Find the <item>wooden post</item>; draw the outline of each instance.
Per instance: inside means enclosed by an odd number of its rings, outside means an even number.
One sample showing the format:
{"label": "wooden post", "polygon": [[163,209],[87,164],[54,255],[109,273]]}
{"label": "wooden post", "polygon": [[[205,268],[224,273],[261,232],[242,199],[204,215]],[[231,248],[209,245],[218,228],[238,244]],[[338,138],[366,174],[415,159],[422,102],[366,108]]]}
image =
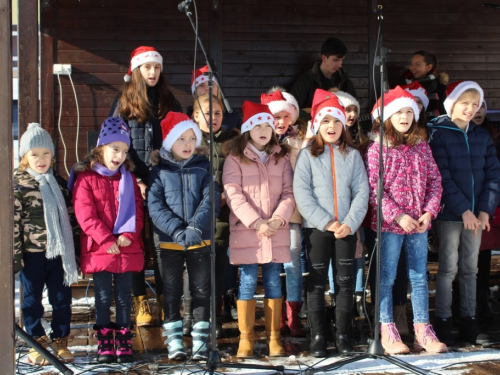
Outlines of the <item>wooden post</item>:
{"label": "wooden post", "polygon": [[12,33],[11,20],[11,0],[0,0],[0,88],[0,112],[4,121],[0,127],[0,161],[3,177],[0,181],[0,204],[0,323],[0,354],[1,372],[5,374],[14,374],[14,286],[13,263],[13,184],[12,179],[13,145],[12,112],[13,101],[12,88],[12,56],[11,37]]}
{"label": "wooden post", "polygon": [[18,101],[19,115],[18,119],[19,127],[19,137],[23,134],[27,127],[28,123],[35,122],[40,122],[39,109],[39,86],[38,81],[39,77],[38,66],[38,56],[39,52],[38,45],[38,0],[18,0],[18,14],[20,15],[18,23],[18,60],[19,82],[19,97]]}

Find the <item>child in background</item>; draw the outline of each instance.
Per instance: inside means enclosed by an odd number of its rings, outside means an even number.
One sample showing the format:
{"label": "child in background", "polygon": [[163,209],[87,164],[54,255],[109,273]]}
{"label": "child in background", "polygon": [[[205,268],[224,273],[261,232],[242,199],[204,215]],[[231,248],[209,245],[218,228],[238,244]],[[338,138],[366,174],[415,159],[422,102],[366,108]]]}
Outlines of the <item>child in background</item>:
{"label": "child in background", "polygon": [[[70,287],[78,278],[72,227],[68,213],[73,213],[70,196],[64,180],[53,173],[52,166],[54,154],[54,146],[49,134],[38,123],[31,123],[21,138],[19,153],[21,159],[18,167],[14,172],[14,256],[15,272],[21,271],[19,276],[22,287],[22,312],[26,332],[44,347],[51,346],[63,362],[71,362],[75,359],[67,346],[70,332],[72,295]],[[49,301],[52,307],[51,343],[41,323],[44,312],[42,301],[44,287],[47,286]],[[28,355],[29,362],[36,365],[45,365],[49,362],[32,347]]]}
{"label": "child in background", "polygon": [[[420,112],[412,94],[398,86],[384,96],[385,101],[384,116],[379,126],[384,126],[385,135],[383,157],[385,168],[382,207],[382,223],[380,281],[380,306],[381,344],[387,354],[399,354],[408,353],[409,349],[402,341],[394,322],[392,296],[392,291],[402,248],[404,249],[411,289],[415,336],[414,349],[437,353],[447,351],[447,346],[438,340],[429,322],[427,271],[427,233],[431,220],[437,216],[442,192],[440,175],[428,144],[422,140],[417,123]],[[367,149],[366,160],[370,189],[370,204],[373,210],[372,229],[377,230],[377,188],[379,177],[379,137]],[[380,128],[374,128],[374,134],[380,134]]]}
{"label": "child in background", "polygon": [[454,342],[452,331],[451,309],[453,280],[458,277],[460,292],[460,335],[462,340],[473,343],[484,343],[488,338],[484,335],[480,335],[476,318],[476,286],[477,264],[482,231],[491,229],[489,220],[498,205],[500,190],[500,167],[493,141],[487,132],[472,121],[484,98],[482,89],[476,82],[462,81],[449,85],[447,91],[447,97],[444,103],[448,116],[442,116],[433,120],[429,124],[430,146],[442,177],[443,194],[441,211],[437,217],[436,226],[440,244],[439,251],[439,265],[436,284],[436,307],[434,327],[440,340],[451,346]]}
{"label": "child in background", "polygon": [[255,292],[259,264],[262,265],[262,278],[264,289],[264,308],[266,331],[270,356],[281,356],[286,353],[280,342],[280,321],[282,306],[282,297],[280,275],[282,263],[290,262],[290,234],[289,221],[295,209],[295,203],[292,191],[292,170],[287,146],[279,144],[275,135],[274,117],[267,106],[246,101],[243,105],[244,122],[242,126],[242,134],[224,146],[227,154],[223,174],[223,180],[227,204],[231,208],[230,221],[230,263],[240,265],[240,284],[237,304],[240,339],[237,357],[246,358],[253,356],[255,315]]}
{"label": "child in background", "polygon": [[[130,141],[130,131],[122,119],[114,116],[103,121],[96,148],[84,160],[73,168],[68,185],[73,192],[73,200],[77,219],[82,229],[81,240],[81,269],[84,274],[92,274],[95,294],[96,323],[93,327],[98,344],[98,362],[103,363],[117,362],[122,363],[132,361],[131,301],[130,296],[132,273],[142,270],[144,259],[144,253],[141,233],[144,222],[144,214],[141,193],[134,176],[130,172],[133,168],[133,164],[127,157]],[[114,293],[116,310],[116,323],[111,322],[110,310]]]}
{"label": "child in background", "polygon": [[[291,262],[284,263],[284,267],[286,276],[286,300],[283,305],[280,323],[280,332],[284,335],[289,329],[291,336],[296,337],[304,337],[306,333],[298,316],[301,308],[302,288],[301,252],[302,248],[301,240],[302,234],[301,228],[302,218],[296,208],[290,220],[291,252]],[[283,143],[290,146],[290,158],[292,169],[294,169],[298,153],[302,147],[303,142],[296,131],[294,125],[298,118],[299,108],[295,98],[290,94],[286,92],[282,92],[279,88],[272,88],[267,94],[261,94],[261,104],[266,104],[274,116],[276,133],[279,144]]]}
{"label": "child in background", "polygon": [[[203,360],[207,358],[208,352],[207,341],[209,333],[210,305],[210,208],[209,183],[213,175],[207,157],[194,153],[202,140],[202,135],[198,126],[184,114],[171,111],[161,123],[163,134],[162,149],[152,154],[154,167],[151,172],[151,185],[148,191],[148,204],[149,212],[160,242],[161,275],[165,292],[163,307],[165,318],[163,335],[168,337],[164,343],[168,345],[169,359],[182,360],[186,358],[187,354],[182,341],[182,322],[180,312],[180,304],[183,293],[183,266],[186,262],[193,305],[194,324],[192,333],[193,341],[192,360]],[[220,213],[220,195],[218,185],[215,183],[215,217]]]}
{"label": "child in background", "polygon": [[[144,200],[146,199],[146,189],[149,185],[150,169],[150,155],[153,150],[158,150],[161,146],[162,132],[160,123],[169,111],[182,112],[181,106],[175,98],[169,88],[165,77],[161,74],[163,67],[163,58],[153,47],[141,46],[131,52],[131,59],[128,72],[124,77],[125,83],[120,93],[112,105],[108,117],[114,116],[123,118],[130,130],[130,147],[129,151],[130,159],[134,165],[133,171]],[[139,272],[134,272],[132,276],[132,288],[134,299],[134,307],[137,326],[153,326],[154,320],[146,293],[146,287],[144,269]],[[154,248],[155,287],[158,310],[158,320],[162,321],[162,307],[163,290],[158,268],[159,249],[158,244],[158,236],[153,232],[152,225],[148,225],[149,233],[143,233],[143,239],[149,238],[149,246],[145,249]]]}
{"label": "child in background", "polygon": [[317,88],[313,101],[311,129],[315,137],[310,145],[299,153],[295,170],[293,187],[297,198],[297,205],[306,229],[305,240],[308,262],[309,275],[308,284],[308,318],[311,329],[311,356],[320,357],[326,356],[325,327],[325,299],[324,295],[328,272],[326,265],[334,261],[336,294],[336,334],[335,341],[339,354],[345,354],[353,351],[348,336],[351,328],[354,286],[353,273],[357,238],[356,233],[366,213],[368,204],[368,185],[365,168],[359,152],[349,145],[345,124],[346,120],[344,109],[335,94]]}
{"label": "child in background", "polygon": [[418,121],[417,124],[421,132],[421,140],[428,141],[427,116],[427,109],[429,105],[429,101],[426,90],[417,82],[419,81],[414,81],[412,84],[402,86],[401,88],[409,92],[413,95],[418,107],[419,111]]}

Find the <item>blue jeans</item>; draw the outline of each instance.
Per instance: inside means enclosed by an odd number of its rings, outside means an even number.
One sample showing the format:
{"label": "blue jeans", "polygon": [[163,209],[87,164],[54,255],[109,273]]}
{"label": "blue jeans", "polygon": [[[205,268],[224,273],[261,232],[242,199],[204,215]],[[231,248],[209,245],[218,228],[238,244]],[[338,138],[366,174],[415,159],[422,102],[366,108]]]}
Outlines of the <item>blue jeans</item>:
{"label": "blue jeans", "polygon": [[[270,299],[282,298],[280,273],[282,264],[280,263],[266,263],[261,265],[262,267],[262,278],[265,294],[265,298]],[[257,276],[259,264],[242,264],[240,267],[240,285],[238,293],[238,300],[250,300],[254,299],[255,290],[257,283]]]}
{"label": "blue jeans", "polygon": [[61,256],[54,259],[47,259],[45,252],[23,253],[24,267],[19,275],[22,288],[23,299],[22,304],[22,311],[26,332],[35,338],[47,335],[41,323],[44,310],[42,303],[43,291],[46,284],[47,287],[49,303],[52,305],[52,318],[51,325],[52,331],[50,335],[52,339],[63,337],[67,337],[70,333],[72,295],[71,288],[63,284],[64,273],[62,265]]}
{"label": "blue jeans", "polygon": [[286,299],[291,302],[302,302],[301,294],[302,282],[301,257],[301,251],[302,247],[301,242],[301,228],[300,224],[294,223],[290,223],[290,227],[291,243],[290,247],[291,255],[291,262],[287,263],[284,263],[284,267],[286,275]]}
{"label": "blue jeans", "polygon": [[428,308],[427,259],[427,232],[408,235],[403,235],[386,232],[382,232],[380,278],[380,323],[393,323],[393,303],[392,290],[396,276],[398,263],[402,247],[405,249],[408,276],[411,287],[411,297],[414,319],[414,323],[429,323]]}
{"label": "blue jeans", "polygon": [[118,273],[114,273],[104,271],[94,273],[93,276],[95,299],[96,319],[96,326],[108,327],[111,321],[110,313],[113,291],[115,300],[116,312],[116,325],[121,328],[126,327],[130,327],[131,313],[131,299],[130,292],[132,281],[132,272]]}

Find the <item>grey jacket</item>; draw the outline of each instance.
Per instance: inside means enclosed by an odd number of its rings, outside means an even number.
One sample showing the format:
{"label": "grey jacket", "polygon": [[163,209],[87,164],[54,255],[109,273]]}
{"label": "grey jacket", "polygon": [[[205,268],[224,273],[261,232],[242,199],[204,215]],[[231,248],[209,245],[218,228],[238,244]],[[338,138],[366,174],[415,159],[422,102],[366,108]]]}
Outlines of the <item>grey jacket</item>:
{"label": "grey jacket", "polygon": [[[293,189],[298,209],[304,220],[303,224],[307,228],[316,228],[323,231],[328,222],[334,219],[334,198],[332,184],[332,173],[330,148],[325,144],[325,151],[318,157],[312,157],[310,150],[310,146],[301,150],[298,156],[294,174]],[[355,234],[365,217],[368,208],[369,190],[367,175],[363,161],[359,152],[351,147],[346,156],[340,152],[338,146],[334,146],[334,157],[336,184],[338,221],[349,226],[351,230],[351,235]]]}

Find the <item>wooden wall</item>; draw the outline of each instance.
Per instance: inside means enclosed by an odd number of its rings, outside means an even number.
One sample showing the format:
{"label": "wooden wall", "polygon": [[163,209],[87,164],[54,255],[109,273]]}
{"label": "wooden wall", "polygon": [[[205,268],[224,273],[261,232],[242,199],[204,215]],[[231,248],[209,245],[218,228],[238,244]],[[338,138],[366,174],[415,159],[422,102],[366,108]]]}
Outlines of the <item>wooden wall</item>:
{"label": "wooden wall", "polygon": [[[320,55],[321,44],[327,37],[334,36],[343,40],[349,51],[343,66],[354,82],[363,111],[371,107],[373,96],[370,77],[377,22],[372,10],[377,1],[365,0],[336,1],[328,0],[203,0],[197,0],[200,31],[206,47],[216,64],[223,87],[232,106],[238,110],[245,99],[259,101],[260,94],[273,85],[281,85],[290,90],[297,76],[305,72]],[[190,77],[193,64],[194,34],[186,16],[177,10],[178,0],[155,1],[107,0],[46,0],[41,2],[42,58],[42,124],[50,130],[57,142],[59,167],[61,173],[62,147],[57,128],[60,93],[57,81],[52,74],[52,63],[70,63],[73,67],[73,76],[80,106],[80,138],[78,149],[81,158],[87,149],[87,132],[98,130],[122,84],[132,50],[139,45],[154,45],[164,57],[164,72],[176,95],[185,107],[190,101]],[[475,0],[421,0],[417,3],[407,0],[378,1],[383,5],[385,45],[389,48],[388,65],[390,84],[394,85],[416,49],[427,49],[438,56],[438,68],[450,74],[452,80],[472,79],[484,86],[489,108],[500,107],[500,71],[497,67],[500,60],[500,11],[482,8],[482,2]],[[62,76],[63,102],[61,126],[68,149],[67,163],[68,168],[75,162],[76,108],[69,78]],[[206,63],[198,49],[198,67]]]}

